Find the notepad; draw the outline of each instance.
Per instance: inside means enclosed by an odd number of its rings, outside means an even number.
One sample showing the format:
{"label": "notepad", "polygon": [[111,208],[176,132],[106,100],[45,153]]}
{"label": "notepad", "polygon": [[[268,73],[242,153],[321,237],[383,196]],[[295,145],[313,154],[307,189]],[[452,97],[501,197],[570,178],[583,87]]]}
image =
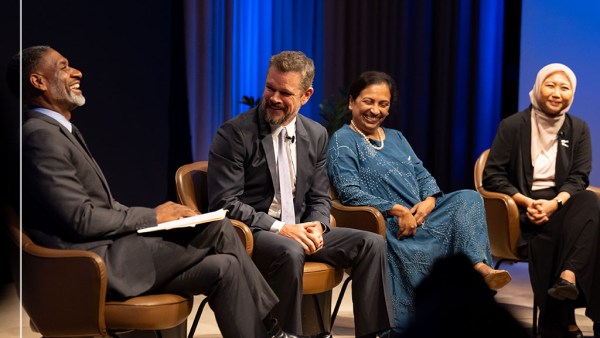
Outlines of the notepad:
{"label": "notepad", "polygon": [[199,224],[206,223],[222,219],[226,217],[227,210],[223,209],[218,210],[213,212],[205,213],[199,215],[188,217],[166,222],[161,223],[155,226],[141,229],[137,230],[138,233],[144,233],[157,231],[166,230],[189,227],[193,227]]}

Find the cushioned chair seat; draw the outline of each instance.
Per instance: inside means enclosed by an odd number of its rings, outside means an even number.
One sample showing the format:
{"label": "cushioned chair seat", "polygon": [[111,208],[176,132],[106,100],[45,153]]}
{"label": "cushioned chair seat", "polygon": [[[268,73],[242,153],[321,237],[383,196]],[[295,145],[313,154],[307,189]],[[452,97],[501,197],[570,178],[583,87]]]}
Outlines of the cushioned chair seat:
{"label": "cushioned chair seat", "polygon": [[329,291],[339,284],[343,277],[343,270],[334,268],[327,264],[318,262],[306,262],[304,267],[303,284],[303,294],[317,294]]}
{"label": "cushioned chair seat", "polygon": [[157,294],[155,295],[150,295],[134,297],[123,301],[107,301],[105,305],[105,320],[107,327],[114,329],[128,329],[135,328],[139,330],[157,330],[174,327],[184,322],[192,310],[193,304],[193,299],[173,294]]}

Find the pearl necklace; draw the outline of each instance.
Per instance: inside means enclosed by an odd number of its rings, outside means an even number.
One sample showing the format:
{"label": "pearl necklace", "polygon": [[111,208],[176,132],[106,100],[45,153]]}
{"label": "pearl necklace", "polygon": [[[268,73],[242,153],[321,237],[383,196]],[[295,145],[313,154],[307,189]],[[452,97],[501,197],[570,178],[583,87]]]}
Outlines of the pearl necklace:
{"label": "pearl necklace", "polygon": [[377,150],[381,150],[384,146],[384,140],[381,128],[378,127],[377,131],[380,139],[381,145],[379,146],[375,146],[364,133],[357,128],[352,119],[351,122],[351,129],[352,129],[358,133],[364,138],[368,145],[370,145],[373,149]]}

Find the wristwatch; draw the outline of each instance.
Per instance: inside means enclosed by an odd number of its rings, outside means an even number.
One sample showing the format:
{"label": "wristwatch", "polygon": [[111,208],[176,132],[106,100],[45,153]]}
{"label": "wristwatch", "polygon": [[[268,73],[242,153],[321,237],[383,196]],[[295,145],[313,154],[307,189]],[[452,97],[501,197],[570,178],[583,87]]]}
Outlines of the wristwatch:
{"label": "wristwatch", "polygon": [[557,210],[560,210],[562,208],[563,204],[562,200],[560,199],[555,199],[557,203]]}

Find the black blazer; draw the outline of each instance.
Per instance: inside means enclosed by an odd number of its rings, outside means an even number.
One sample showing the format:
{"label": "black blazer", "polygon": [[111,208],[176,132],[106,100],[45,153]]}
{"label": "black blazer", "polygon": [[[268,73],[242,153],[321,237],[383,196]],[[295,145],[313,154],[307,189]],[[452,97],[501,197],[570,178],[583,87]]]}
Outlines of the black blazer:
{"label": "black blazer", "polygon": [[[526,109],[501,121],[489,153],[483,175],[483,185],[486,190],[507,194],[511,196],[519,192],[524,195],[531,196],[531,192],[533,176],[533,167],[531,163],[531,106]],[[567,114],[563,125],[559,132],[559,139],[556,164],[556,176],[555,181],[558,192],[565,191],[572,195],[577,192],[586,189],[589,183],[589,176],[592,158],[590,133],[588,125],[582,120],[574,116]]]}
{"label": "black blazer", "polygon": [[23,225],[26,231],[36,243],[52,248],[89,250],[98,253],[107,263],[109,293],[118,296],[130,297],[147,291],[155,282],[155,272],[150,250],[142,237],[136,234],[135,230],[157,224],[156,214],[153,209],[138,207],[127,207],[119,203],[112,197],[108,184],[97,163],[76,138],[67,129],[54,119],[34,111],[27,111],[22,130],[22,161]]}
{"label": "black blazer", "polygon": [[[208,174],[209,209],[213,210],[221,208],[229,210],[229,217],[244,222],[254,230],[269,230],[275,219],[267,214],[274,197],[277,169],[270,126],[257,106],[221,125],[215,136],[209,153]],[[294,203],[297,222],[319,221],[328,228],[330,219],[330,209],[329,182],[326,170],[326,157],[328,138],[326,129],[316,122],[298,114],[296,122],[296,138],[297,160],[296,189]]]}

